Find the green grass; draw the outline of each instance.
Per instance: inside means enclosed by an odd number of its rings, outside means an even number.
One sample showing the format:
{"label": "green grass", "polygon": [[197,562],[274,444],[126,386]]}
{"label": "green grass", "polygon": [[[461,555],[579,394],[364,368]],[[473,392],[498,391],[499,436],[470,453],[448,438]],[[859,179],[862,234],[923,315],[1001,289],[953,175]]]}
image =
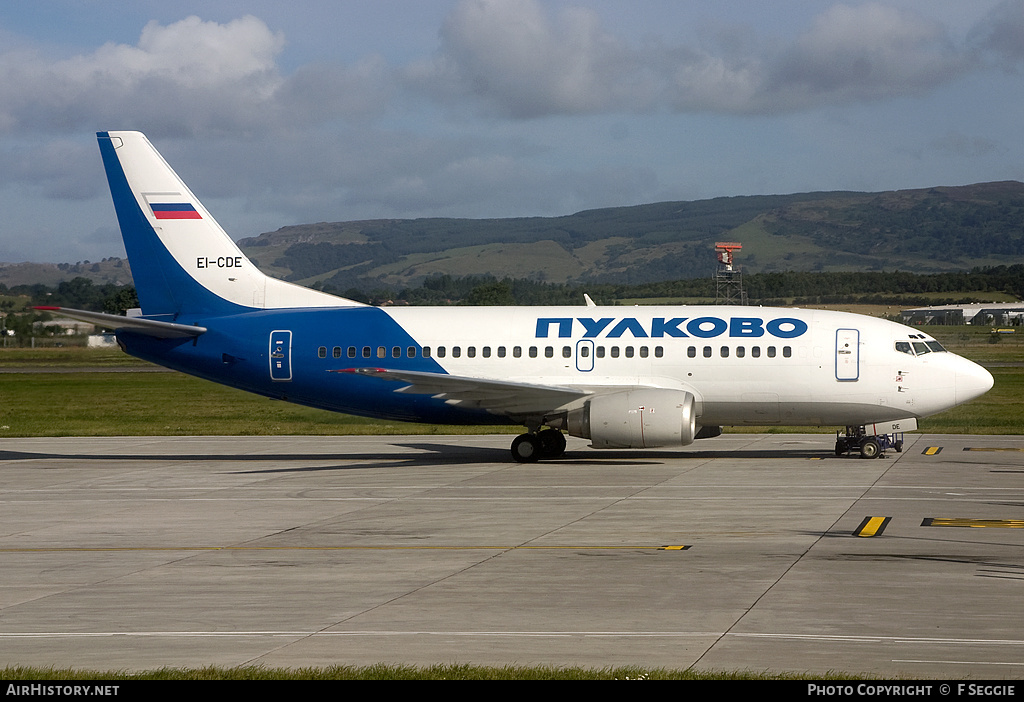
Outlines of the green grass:
{"label": "green grass", "polygon": [[922,328],[941,342],[948,350],[980,363],[1024,363],[1024,328],[1017,328],[1016,333],[1008,335],[992,335],[990,326],[930,326]]}
{"label": "green grass", "polygon": [[970,402],[919,422],[922,430],[935,433],[980,434],[1021,434],[1024,430],[1024,404],[1021,400],[1024,395],[1024,368],[1017,367],[1007,368],[994,367],[990,369],[995,381],[993,389],[985,395]]}
{"label": "green grass", "polygon": [[[437,434],[501,432],[505,427],[456,427],[379,421],[314,409],[261,397],[179,373],[105,373],[107,372],[0,374],[0,437],[51,436],[220,435],[280,435]],[[522,430],[510,427],[509,433]]]}
{"label": "green grass", "polygon": [[105,680],[110,681],[159,680],[865,680],[874,679],[869,676],[832,672],[822,675],[758,672],[734,672],[678,670],[659,668],[623,667],[592,669],[575,667],[535,666],[512,666],[494,667],[459,664],[423,666],[379,664],[370,666],[333,666],[321,668],[278,669],[253,666],[230,668],[211,667],[197,668],[165,668],[135,673],[120,671],[98,671],[52,668],[36,668],[17,666],[0,669],[0,679],[7,681],[53,680],[58,681]]}
{"label": "green grass", "polygon": [[78,344],[59,347],[33,348],[0,348],[0,368],[24,368],[39,369],[52,368],[143,367],[154,368],[153,364],[133,357],[126,354],[116,347],[108,348],[91,348]]}

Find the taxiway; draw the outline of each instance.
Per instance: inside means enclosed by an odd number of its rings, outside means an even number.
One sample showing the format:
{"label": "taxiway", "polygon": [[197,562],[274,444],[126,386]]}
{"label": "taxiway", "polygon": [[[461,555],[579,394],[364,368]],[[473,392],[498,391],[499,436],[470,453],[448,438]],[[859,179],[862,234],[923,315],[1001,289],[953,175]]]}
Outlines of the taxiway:
{"label": "taxiway", "polygon": [[565,459],[526,465],[510,461],[507,436],[34,438],[0,440],[0,665],[53,665],[104,670],[216,665],[302,666],[448,663],[581,665],[818,672],[833,670],[917,677],[1020,677],[1024,672],[1024,623],[1017,614],[1024,570],[1024,437],[907,434],[905,450],[872,461],[832,455],[832,435],[726,435],[677,451],[594,451],[572,438]]}

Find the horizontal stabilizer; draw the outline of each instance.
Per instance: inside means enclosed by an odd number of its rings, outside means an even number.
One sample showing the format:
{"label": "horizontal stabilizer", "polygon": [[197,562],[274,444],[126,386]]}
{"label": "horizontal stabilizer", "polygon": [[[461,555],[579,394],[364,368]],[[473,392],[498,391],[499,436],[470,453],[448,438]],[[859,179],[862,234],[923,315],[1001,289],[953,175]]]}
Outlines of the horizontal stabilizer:
{"label": "horizontal stabilizer", "polygon": [[51,306],[36,306],[35,310],[55,312],[67,317],[94,324],[101,327],[114,330],[127,329],[143,335],[159,338],[180,338],[197,337],[208,330],[204,327],[187,325],[141,318],[131,317]]}

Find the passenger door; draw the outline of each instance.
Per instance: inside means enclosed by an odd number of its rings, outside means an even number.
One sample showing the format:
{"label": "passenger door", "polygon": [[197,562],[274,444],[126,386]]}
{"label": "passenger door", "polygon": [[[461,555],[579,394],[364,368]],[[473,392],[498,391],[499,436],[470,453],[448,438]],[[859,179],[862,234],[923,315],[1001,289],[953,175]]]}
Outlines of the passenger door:
{"label": "passenger door", "polygon": [[859,330],[853,329],[838,329],[836,333],[835,366],[835,376],[837,381],[844,382],[858,381],[859,377]]}
{"label": "passenger door", "polygon": [[271,332],[270,339],[270,378],[276,382],[287,382],[292,380],[291,363],[291,346],[292,332],[288,330],[276,330]]}

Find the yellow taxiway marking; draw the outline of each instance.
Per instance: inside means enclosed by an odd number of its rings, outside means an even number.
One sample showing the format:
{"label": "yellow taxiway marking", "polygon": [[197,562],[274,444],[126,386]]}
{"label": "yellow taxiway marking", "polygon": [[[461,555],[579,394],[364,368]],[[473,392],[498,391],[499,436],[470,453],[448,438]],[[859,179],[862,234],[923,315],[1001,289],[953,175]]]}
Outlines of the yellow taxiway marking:
{"label": "yellow taxiway marking", "polygon": [[865,517],[852,535],[862,537],[873,537],[881,534],[891,520],[891,517]]}
{"label": "yellow taxiway marking", "polygon": [[927,518],[922,521],[922,526],[956,527],[991,528],[1024,528],[1024,520],[1000,520],[957,518]]}
{"label": "yellow taxiway marking", "polygon": [[1001,452],[1024,452],[1024,448],[1008,447],[965,447],[963,451],[978,451]]}
{"label": "yellow taxiway marking", "polygon": [[922,453],[925,455],[935,455],[942,451],[942,447],[930,446],[925,449]]}

